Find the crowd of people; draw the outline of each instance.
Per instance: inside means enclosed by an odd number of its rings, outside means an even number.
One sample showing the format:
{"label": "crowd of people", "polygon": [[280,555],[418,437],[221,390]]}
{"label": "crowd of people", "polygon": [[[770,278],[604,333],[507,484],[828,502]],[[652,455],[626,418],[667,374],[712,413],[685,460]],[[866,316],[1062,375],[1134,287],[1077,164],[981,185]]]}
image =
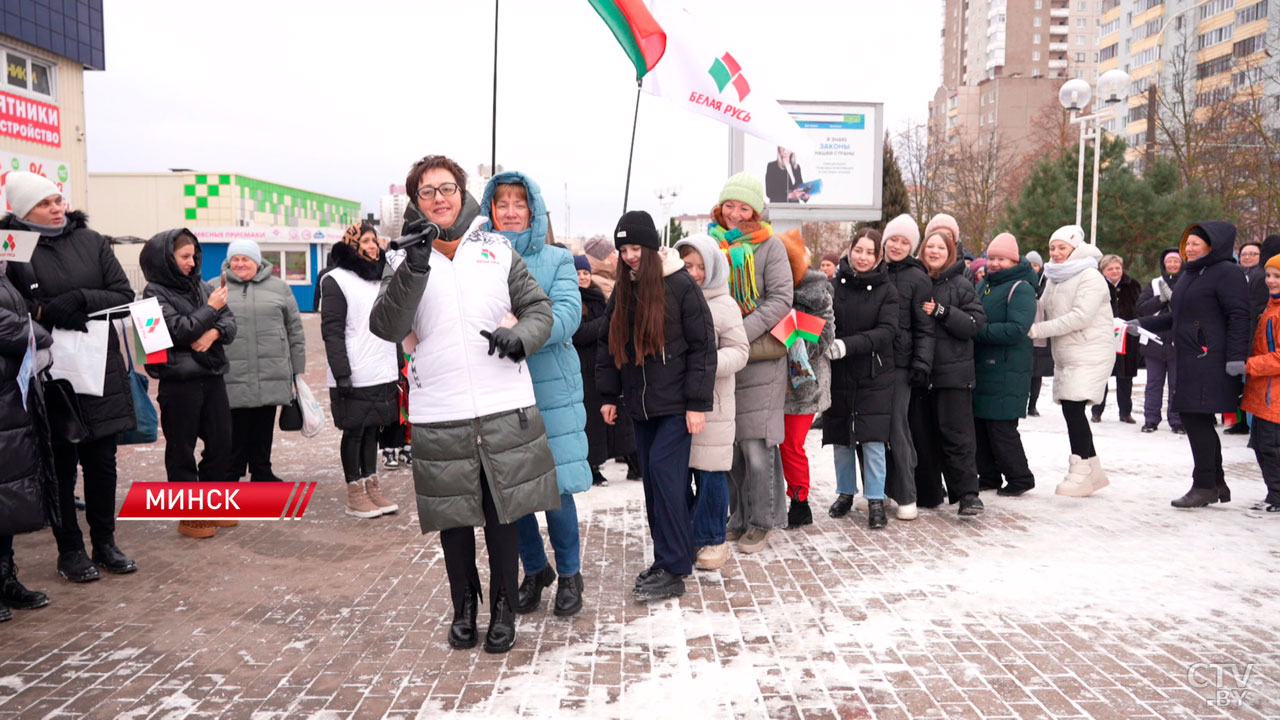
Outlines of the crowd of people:
{"label": "crowd of people", "polygon": [[[1187,434],[1194,462],[1191,489],[1172,506],[1188,508],[1229,501],[1214,414],[1240,411],[1268,488],[1258,512],[1280,518],[1280,407],[1272,405],[1270,383],[1280,372],[1274,325],[1280,320],[1280,235],[1256,247],[1260,271],[1236,265],[1234,226],[1214,220],[1193,224],[1160,259],[1161,274],[1144,286],[1126,274],[1122,257],[1102,254],[1078,226],[1063,226],[1048,239],[1048,264],[1009,233],[965,241],[954,218],[941,213],[922,225],[907,214],[857,232],[845,250],[813,261],[799,230],[776,234],[765,217],[765,185],[746,172],[725,181],[706,230],[666,247],[647,212],[626,212],[609,240],[591,240],[579,256],[555,242],[539,185],[522,172],[499,172],[476,201],[460,165],[434,154],[415,162],[405,182],[411,201],[398,250],[387,250],[369,224],[348,227],[320,278],[317,304],[349,516],[369,519],[400,510],[379,486],[379,449],[384,469],[410,463],[420,530],[439,533],[454,610],[447,641],[455,648],[475,648],[483,584],[476,564],[475,527],[483,528],[490,568],[486,652],[505,653],[516,641],[516,615],[541,610],[543,591],[555,583],[552,613],[570,617],[584,606],[576,494],[607,483],[600,465],[615,458],[641,483],[655,558],[635,580],[633,595],[642,602],[681,596],[693,571],[720,569],[733,554],[765,551],[772,533],[813,524],[806,439],[817,426],[834,457],[833,519],[861,513],[873,531],[949,502],[965,520],[983,514],[982,491],[1017,497],[1036,487],[1019,434],[1019,420],[1037,411],[1042,378],[1051,375],[1053,399],[1063,410],[1069,450],[1056,494],[1085,498],[1110,484],[1089,425],[1101,421],[1113,376],[1120,421],[1132,424],[1132,383],[1141,357],[1148,367],[1143,432],[1157,431],[1164,408],[1173,431]],[[70,437],[46,384],[53,330],[85,331],[90,314],[128,304],[135,296],[107,241],[41,176],[15,171],[5,185],[11,210],[0,226],[42,235],[30,263],[8,263],[0,274],[0,441],[0,609],[39,607],[49,599],[17,581],[11,536],[53,526],[61,575],[74,583],[138,569],[114,538],[117,436],[135,425],[127,372],[113,332],[101,396],[76,392],[86,431]],[[197,233],[178,228],[155,235],[141,250],[146,296],[158,299],[174,346],[144,366],[157,383],[169,481],[275,481],[270,452],[278,409],[290,403],[307,360],[301,318],[292,294],[253,242],[232,242],[217,281],[205,282]],[[87,553],[73,503],[77,469],[81,470],[92,551]],[[209,538],[236,521],[184,520],[177,529],[188,537]],[[1118,353],[1117,332],[1133,335]]]}

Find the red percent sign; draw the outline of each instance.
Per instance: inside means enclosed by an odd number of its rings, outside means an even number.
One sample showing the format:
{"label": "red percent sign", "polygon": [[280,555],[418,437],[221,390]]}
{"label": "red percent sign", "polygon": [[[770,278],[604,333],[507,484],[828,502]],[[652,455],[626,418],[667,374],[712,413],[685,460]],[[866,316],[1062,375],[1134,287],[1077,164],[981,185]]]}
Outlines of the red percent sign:
{"label": "red percent sign", "polygon": [[317,483],[313,482],[249,483],[210,483],[134,482],[129,490],[118,517],[122,520],[226,519],[245,520],[272,520],[301,519]]}

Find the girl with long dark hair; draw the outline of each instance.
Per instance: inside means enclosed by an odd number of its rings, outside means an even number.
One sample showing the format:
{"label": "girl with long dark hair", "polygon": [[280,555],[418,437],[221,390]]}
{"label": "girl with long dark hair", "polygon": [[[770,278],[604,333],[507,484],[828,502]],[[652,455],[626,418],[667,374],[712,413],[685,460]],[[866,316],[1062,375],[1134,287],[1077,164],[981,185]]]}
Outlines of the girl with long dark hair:
{"label": "girl with long dark hair", "polygon": [[633,593],[639,600],[655,600],[683,595],[683,577],[691,574],[694,556],[693,521],[687,501],[691,436],[704,430],[706,414],[713,409],[717,349],[711,313],[699,286],[685,269],[678,253],[660,247],[659,237],[651,217],[643,210],[624,213],[615,230],[615,241],[624,265],[607,308],[608,330],[597,355],[597,386],[604,403],[600,411],[607,424],[617,423],[617,398],[624,397],[634,429],[655,559],[652,565],[638,576]]}

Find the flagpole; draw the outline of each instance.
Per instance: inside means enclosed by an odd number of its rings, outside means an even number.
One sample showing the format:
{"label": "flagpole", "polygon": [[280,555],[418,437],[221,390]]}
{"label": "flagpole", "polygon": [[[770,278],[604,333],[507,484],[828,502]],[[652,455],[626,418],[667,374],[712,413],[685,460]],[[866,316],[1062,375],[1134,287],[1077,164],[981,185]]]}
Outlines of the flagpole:
{"label": "flagpole", "polygon": [[491,135],[491,160],[490,171],[491,175],[497,175],[496,162],[496,118],[498,71],[498,45],[499,11],[500,0],[495,0],[495,20],[494,45],[493,80]]}
{"label": "flagpole", "polygon": [[634,147],[638,122],[638,115],[642,85],[642,79],[637,79],[637,92],[632,134],[629,154],[626,180],[626,184],[624,192],[624,202],[623,213],[626,213],[629,199],[629,188],[631,176],[634,153]]}

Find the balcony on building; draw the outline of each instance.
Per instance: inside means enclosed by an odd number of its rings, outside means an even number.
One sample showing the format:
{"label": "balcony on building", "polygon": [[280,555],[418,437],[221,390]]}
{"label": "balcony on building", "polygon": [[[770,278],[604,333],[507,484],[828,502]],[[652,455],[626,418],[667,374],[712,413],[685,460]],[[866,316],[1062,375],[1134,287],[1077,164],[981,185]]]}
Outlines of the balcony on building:
{"label": "balcony on building", "polygon": [[1046,62],[1049,69],[1064,69],[1068,67],[1068,60],[1064,59],[1051,59]]}
{"label": "balcony on building", "polygon": [[1051,36],[1056,35],[1068,35],[1070,31],[1069,25],[1064,24],[1054,24],[1049,27],[1049,33]]}
{"label": "balcony on building", "polygon": [[1048,47],[1051,52],[1067,52],[1069,49],[1069,44],[1064,42],[1051,42]]}
{"label": "balcony on building", "polygon": [[1050,9],[1049,14],[1050,18],[1061,18],[1065,19],[1070,17],[1071,11],[1069,7],[1058,7]]}

